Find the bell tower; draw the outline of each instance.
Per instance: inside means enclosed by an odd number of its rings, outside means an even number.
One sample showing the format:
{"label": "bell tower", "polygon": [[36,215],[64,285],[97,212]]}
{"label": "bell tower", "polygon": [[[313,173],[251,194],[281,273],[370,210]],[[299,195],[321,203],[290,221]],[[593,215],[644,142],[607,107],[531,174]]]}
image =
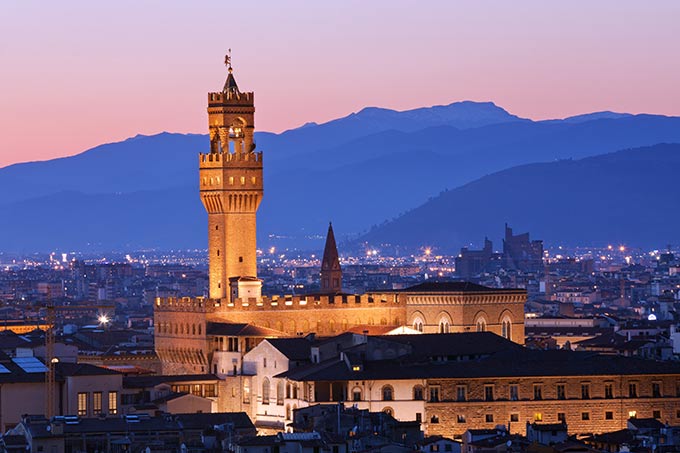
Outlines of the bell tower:
{"label": "bell tower", "polygon": [[230,290],[230,285],[240,287],[239,281],[247,282],[247,297],[259,297],[261,285],[257,277],[256,234],[256,213],[263,195],[263,164],[261,152],[255,152],[254,133],[254,92],[240,92],[233,73],[230,53],[225,58],[228,74],[223,91],[208,93],[208,112],[210,147],[209,153],[199,153],[200,196],[208,215],[209,296],[215,299],[241,297],[238,291]]}

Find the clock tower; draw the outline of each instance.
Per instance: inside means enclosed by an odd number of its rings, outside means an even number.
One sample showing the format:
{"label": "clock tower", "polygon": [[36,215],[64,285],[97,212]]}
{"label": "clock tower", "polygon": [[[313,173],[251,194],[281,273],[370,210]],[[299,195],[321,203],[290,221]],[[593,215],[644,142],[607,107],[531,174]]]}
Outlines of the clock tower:
{"label": "clock tower", "polygon": [[209,295],[213,299],[261,297],[261,283],[257,278],[256,227],[256,213],[263,195],[263,167],[262,152],[255,152],[254,131],[254,92],[240,92],[234,76],[230,54],[225,59],[228,75],[222,91],[208,93],[208,111],[210,151],[199,155],[200,191],[201,199],[208,215]]}

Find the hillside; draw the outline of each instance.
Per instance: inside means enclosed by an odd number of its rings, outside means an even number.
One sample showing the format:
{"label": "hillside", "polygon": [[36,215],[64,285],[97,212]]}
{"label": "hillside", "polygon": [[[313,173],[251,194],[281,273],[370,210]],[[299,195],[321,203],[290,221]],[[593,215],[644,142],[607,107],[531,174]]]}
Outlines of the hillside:
{"label": "hillside", "polygon": [[471,242],[480,243],[487,234],[494,240],[500,237],[504,223],[508,222],[518,231],[530,231],[533,238],[540,238],[552,244],[597,245],[632,243],[639,246],[675,243],[680,239],[680,212],[677,208],[677,176],[680,171],[680,144],[660,144],[650,147],[631,149],[585,159],[523,165],[496,173],[442,194],[395,220],[374,229],[360,239],[356,245],[364,242],[377,246],[396,245],[415,248],[425,245],[434,245],[443,250],[454,252],[461,246]]}
{"label": "hillside", "polygon": [[[465,102],[401,112],[372,108],[321,125],[311,124],[279,134],[256,133],[257,147],[265,152],[265,195],[259,214],[258,234],[261,246],[310,248],[321,247],[327,221],[332,220],[340,240],[352,237],[424,203],[427,199],[448,188],[453,189],[491,173],[523,164],[591,156],[627,148],[651,145],[662,142],[680,142],[680,118],[651,115],[635,115],[601,112],[564,119],[536,122],[519,118],[490,103]],[[198,196],[198,153],[207,149],[206,136],[163,133],[153,136],[138,136],[118,143],[106,144],[67,158],[19,164],[0,169],[0,250],[39,250],[58,248],[128,248],[134,245],[167,249],[205,247],[205,218]],[[64,227],[42,237],[21,234],[47,222]],[[172,199],[168,212],[158,213],[159,206]],[[159,219],[171,214],[171,221],[161,222],[163,233],[158,233]],[[96,232],[98,240],[83,241],[90,231]],[[135,228],[120,225],[125,219]],[[161,202],[146,205],[153,197]],[[127,199],[128,207],[118,202]]]}

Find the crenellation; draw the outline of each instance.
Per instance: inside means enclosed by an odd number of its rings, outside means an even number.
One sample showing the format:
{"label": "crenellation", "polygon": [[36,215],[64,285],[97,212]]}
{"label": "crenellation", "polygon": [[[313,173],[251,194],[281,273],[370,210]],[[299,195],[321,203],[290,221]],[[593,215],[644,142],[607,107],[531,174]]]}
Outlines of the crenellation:
{"label": "crenellation", "polygon": [[254,92],[231,92],[214,92],[208,93],[208,104],[210,107],[215,106],[222,106],[222,104],[228,101],[229,105],[240,104],[248,106],[254,105]]}
{"label": "crenellation", "polygon": [[239,166],[252,167],[261,167],[263,163],[263,152],[237,152],[233,153],[225,152],[212,152],[210,153],[199,153],[199,163],[202,168],[219,168],[234,162],[238,162]]}

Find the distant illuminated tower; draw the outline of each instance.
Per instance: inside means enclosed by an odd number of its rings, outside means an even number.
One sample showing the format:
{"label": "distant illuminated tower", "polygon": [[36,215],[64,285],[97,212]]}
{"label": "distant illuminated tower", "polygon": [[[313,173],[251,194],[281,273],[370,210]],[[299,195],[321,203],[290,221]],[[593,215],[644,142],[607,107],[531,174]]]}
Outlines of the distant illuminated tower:
{"label": "distant illuminated tower", "polygon": [[224,59],[228,70],[228,76],[222,92],[208,93],[208,105],[210,152],[199,156],[201,199],[208,213],[209,292],[210,298],[221,299],[228,297],[259,297],[261,284],[257,277],[256,236],[256,213],[263,195],[263,165],[261,152],[255,152],[254,133],[254,92],[240,92],[233,74],[230,54]]}
{"label": "distant illuminated tower", "polygon": [[321,293],[340,293],[342,290],[342,271],[340,266],[339,257],[333,231],[332,224],[329,224],[322,262],[321,271]]}

